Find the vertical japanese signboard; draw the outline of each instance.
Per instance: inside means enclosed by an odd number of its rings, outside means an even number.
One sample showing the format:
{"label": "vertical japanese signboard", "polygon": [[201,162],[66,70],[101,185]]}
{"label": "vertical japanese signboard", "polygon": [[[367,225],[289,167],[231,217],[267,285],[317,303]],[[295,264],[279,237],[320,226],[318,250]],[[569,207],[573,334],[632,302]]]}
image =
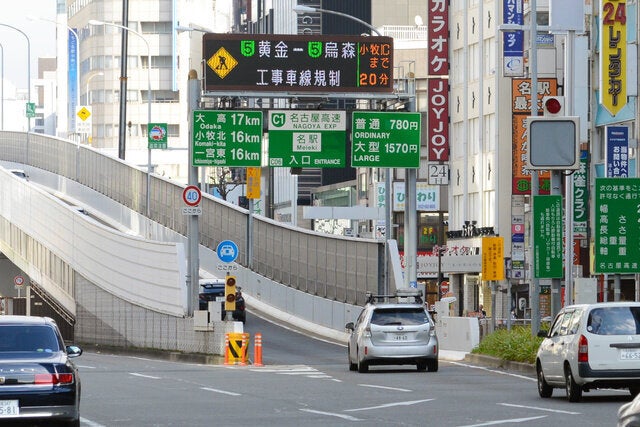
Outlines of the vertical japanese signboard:
{"label": "vertical japanese signboard", "polygon": [[79,96],[78,91],[78,79],[81,77],[77,75],[79,55],[77,51],[77,45],[78,41],[76,37],[76,30],[68,29],[68,86],[68,91],[69,95],[68,100],[68,111],[69,125],[68,129],[72,131],[77,129],[76,124],[76,111],[78,107],[77,100]]}
{"label": "vertical japanese signboard", "polygon": [[588,150],[582,150],[580,160],[580,168],[572,174],[573,184],[573,227],[574,225],[573,236],[574,239],[587,239],[588,211],[589,187]]}
{"label": "vertical japanese signboard", "polygon": [[340,168],[345,167],[346,113],[342,111],[332,111],[324,110],[318,111],[270,110],[269,115],[269,166],[276,167],[283,167]]}
{"label": "vertical japanese signboard", "polygon": [[221,110],[193,110],[193,145],[192,166],[196,167],[200,166],[259,167],[261,163],[261,151],[263,130],[262,125],[262,111]]}
{"label": "vertical japanese signboard", "polygon": [[449,38],[448,13],[448,2],[441,0],[428,0],[428,23],[427,27],[429,48],[427,52],[427,72],[430,77],[427,83],[428,117],[427,137],[428,157],[428,162],[447,162],[449,158],[449,114],[448,107],[449,103],[448,96],[449,92],[448,79],[449,70],[448,45]]}
{"label": "vertical japanese signboard", "polygon": [[534,197],[533,211],[534,231],[534,278],[563,278],[563,220],[562,195],[540,195]]}
{"label": "vertical japanese signboard", "polygon": [[595,187],[595,254],[594,271],[599,274],[631,274],[640,273],[640,246],[638,242],[640,238],[640,178],[596,178]]}
{"label": "vertical japanese signboard", "polygon": [[[531,103],[536,101],[540,114],[542,110],[542,97],[557,95],[557,79],[538,79],[538,86],[537,91],[532,91],[530,79],[512,79],[512,118],[513,122],[512,131],[512,142],[513,146],[512,155],[512,194],[526,195],[531,193],[531,177],[530,172],[526,167],[526,159],[529,154],[526,120],[531,114]],[[550,171],[539,171],[539,186],[541,194],[548,194],[550,187]]]}
{"label": "vertical japanese signboard", "polygon": [[601,104],[613,117],[627,104],[626,73],[627,29],[626,0],[600,0],[600,27],[599,31],[600,39],[600,82],[599,91]]}
{"label": "vertical japanese signboard", "polygon": [[352,167],[381,167],[418,168],[420,164],[420,145],[421,117],[420,113],[394,112],[367,112],[353,111],[352,116]]}
{"label": "vertical japanese signboard", "polygon": [[605,134],[606,156],[606,177],[629,177],[629,129],[625,126],[607,126]]}
{"label": "vertical japanese signboard", "polygon": [[240,90],[259,91],[291,91],[350,92],[363,90],[369,92],[393,92],[393,39],[389,37],[275,35],[271,34],[220,34],[208,33],[203,36],[203,58],[206,64],[204,88],[208,91]]}
{"label": "vertical japanese signboard", "polygon": [[493,281],[497,281],[504,280],[504,237],[482,237],[482,254],[481,258],[482,268],[482,280]]}
{"label": "vertical japanese signboard", "polygon": [[[503,32],[503,75],[506,77],[524,76],[524,30],[517,30],[515,31],[507,31]],[[503,20],[504,24],[510,24],[523,25],[523,0],[503,0]]]}

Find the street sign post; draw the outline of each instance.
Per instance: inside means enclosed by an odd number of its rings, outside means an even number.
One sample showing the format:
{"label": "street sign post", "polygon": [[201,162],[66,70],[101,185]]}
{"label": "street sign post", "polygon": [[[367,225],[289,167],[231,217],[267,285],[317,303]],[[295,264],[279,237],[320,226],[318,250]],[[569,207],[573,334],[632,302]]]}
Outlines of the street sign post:
{"label": "street sign post", "polygon": [[600,274],[631,274],[640,273],[640,247],[637,243],[640,238],[640,178],[596,178],[595,187],[595,240],[595,253],[594,272]]}
{"label": "street sign post", "polygon": [[418,168],[420,164],[420,145],[421,117],[420,113],[396,112],[364,112],[354,111],[352,118],[352,167],[403,168]]}
{"label": "street sign post", "polygon": [[76,115],[80,120],[75,120],[76,133],[83,134],[91,134],[92,122],[92,111],[90,106],[78,106],[76,111]]}
{"label": "street sign post", "polygon": [[312,111],[274,110],[269,112],[269,166],[276,167],[284,167],[341,168],[345,167],[346,112],[342,111]]}
{"label": "street sign post", "polygon": [[147,127],[148,141],[148,149],[167,149],[168,137],[168,127],[167,123],[148,123]]}
{"label": "street sign post", "polygon": [[203,166],[254,167],[261,167],[261,152],[263,131],[262,124],[262,111],[222,110],[195,110],[193,117],[193,134],[192,167]]}
{"label": "street sign post", "polygon": [[562,195],[538,195],[534,197],[533,210],[534,224],[534,278],[563,278],[563,220]]}

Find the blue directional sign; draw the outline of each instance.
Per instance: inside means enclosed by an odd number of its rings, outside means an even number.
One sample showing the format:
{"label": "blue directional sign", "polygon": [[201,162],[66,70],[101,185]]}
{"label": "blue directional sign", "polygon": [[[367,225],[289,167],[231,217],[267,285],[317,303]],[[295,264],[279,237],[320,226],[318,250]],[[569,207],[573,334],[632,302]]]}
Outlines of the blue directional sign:
{"label": "blue directional sign", "polygon": [[225,263],[232,263],[237,259],[239,250],[235,242],[228,240],[224,240],[219,243],[216,250],[218,258]]}

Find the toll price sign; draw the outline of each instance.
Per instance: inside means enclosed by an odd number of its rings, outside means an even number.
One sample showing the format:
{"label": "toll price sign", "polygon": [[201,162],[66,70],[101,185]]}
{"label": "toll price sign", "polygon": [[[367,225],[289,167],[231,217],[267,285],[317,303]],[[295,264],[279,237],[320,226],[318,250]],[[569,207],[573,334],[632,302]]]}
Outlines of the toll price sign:
{"label": "toll price sign", "polygon": [[354,112],[352,118],[352,167],[365,167],[418,168],[420,164],[421,117],[420,113],[395,112]]}
{"label": "toll price sign", "polygon": [[205,63],[205,91],[239,90],[258,91],[287,91],[348,92],[360,91],[389,93],[393,91],[393,41],[392,37],[326,36],[255,34],[216,34],[211,33],[203,35],[203,59]]}
{"label": "toll price sign", "polygon": [[594,269],[596,273],[603,274],[611,273],[620,274],[631,274],[640,273],[640,246],[638,242],[640,238],[640,178],[596,178],[595,189],[595,257]]}
{"label": "toll price sign", "polygon": [[221,110],[196,110],[193,114],[193,146],[192,167],[203,166],[254,167],[261,167],[261,151],[263,130],[262,125],[262,111]]}
{"label": "toll price sign", "polygon": [[311,111],[271,110],[269,114],[269,166],[276,167],[289,167],[302,168],[306,167],[319,168],[345,168],[346,156],[345,142],[346,134],[346,113],[342,111]]}

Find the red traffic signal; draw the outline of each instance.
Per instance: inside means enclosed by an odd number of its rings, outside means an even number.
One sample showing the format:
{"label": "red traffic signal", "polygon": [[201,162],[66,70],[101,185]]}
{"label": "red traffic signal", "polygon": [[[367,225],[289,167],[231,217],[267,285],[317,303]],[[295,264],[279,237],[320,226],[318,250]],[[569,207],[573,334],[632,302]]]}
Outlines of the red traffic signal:
{"label": "red traffic signal", "polygon": [[547,96],[542,99],[544,116],[564,116],[564,107],[565,101],[563,96]]}

